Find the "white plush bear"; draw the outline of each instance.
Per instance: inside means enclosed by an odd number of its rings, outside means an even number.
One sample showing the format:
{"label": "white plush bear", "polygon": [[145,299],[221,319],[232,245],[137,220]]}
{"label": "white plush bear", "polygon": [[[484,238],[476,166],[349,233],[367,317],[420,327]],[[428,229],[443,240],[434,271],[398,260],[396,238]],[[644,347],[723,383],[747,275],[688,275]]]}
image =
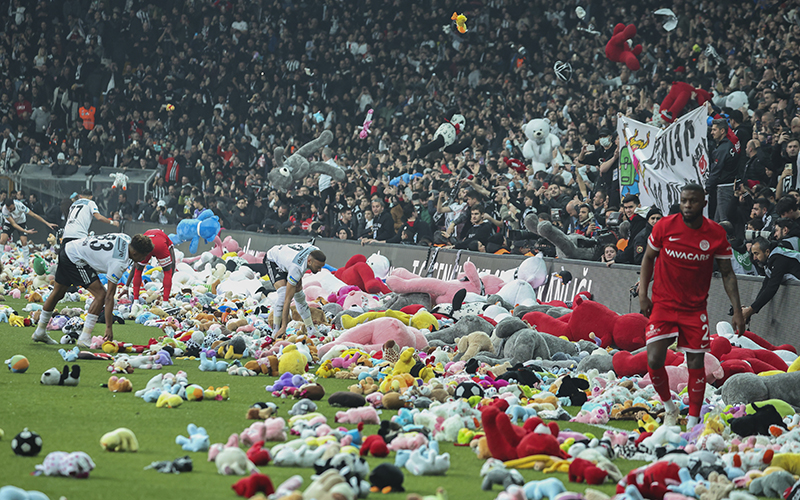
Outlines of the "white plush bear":
{"label": "white plush bear", "polygon": [[[727,95],[721,95],[715,91],[712,100],[715,105],[721,108],[726,107],[737,110],[741,109],[742,107],[747,108],[749,107],[749,100],[746,93],[742,91],[735,91]],[[748,114],[752,116],[753,112],[752,110],[747,109]]]}
{"label": "white plush bear", "polygon": [[[523,132],[528,139],[523,147],[523,154],[524,158],[531,161],[531,166],[535,172],[547,169],[553,161],[553,151],[560,147],[560,142],[556,135],[551,133],[550,122],[548,118],[542,119],[533,119],[523,126]],[[563,162],[559,153],[555,161]]]}

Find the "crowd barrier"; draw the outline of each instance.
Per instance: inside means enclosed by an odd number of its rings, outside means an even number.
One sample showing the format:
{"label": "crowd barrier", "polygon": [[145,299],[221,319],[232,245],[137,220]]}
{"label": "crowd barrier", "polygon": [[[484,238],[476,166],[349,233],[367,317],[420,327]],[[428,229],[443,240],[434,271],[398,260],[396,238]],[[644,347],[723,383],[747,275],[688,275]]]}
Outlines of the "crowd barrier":
{"label": "crowd barrier", "polygon": [[[387,244],[376,244],[361,246],[358,242],[333,239],[318,239],[314,242],[328,257],[327,263],[334,267],[341,267],[355,254],[369,255],[379,253],[387,257],[393,267],[403,267],[421,276],[430,276],[450,280],[462,272],[465,261],[472,261],[480,273],[489,273],[500,276],[518,267],[525,257],[512,255],[493,255],[473,252]],[[615,264],[610,267],[598,262],[545,258],[549,274],[548,282],[537,290],[538,298],[542,301],[558,300],[569,301],[579,292],[586,290],[592,293],[597,301],[620,313],[638,312],[638,298],[631,296],[631,287],[638,282],[638,266]],[[800,337],[797,332],[799,320],[797,306],[800,302],[800,284],[789,283],[782,286],[776,295],[761,312],[753,317],[749,328],[774,344],[788,343],[800,348]],[[309,241],[309,237],[266,234],[224,230],[222,236],[231,236],[243,247],[248,247],[254,251],[265,251],[274,245]],[[712,334],[718,321],[729,321],[730,303],[720,277],[715,276],[712,280],[708,302],[708,313]],[[756,298],[763,279],[739,275],[738,284],[742,305],[749,305]],[[126,221],[122,230],[128,234],[137,234],[153,228],[153,224]],[[95,222],[92,227],[93,232],[102,233],[114,231],[114,227]],[[552,275],[568,270],[573,279],[566,285]],[[212,248],[201,240],[198,253]],[[161,227],[166,233],[175,232],[175,225]],[[188,255],[188,242],[177,247]]]}

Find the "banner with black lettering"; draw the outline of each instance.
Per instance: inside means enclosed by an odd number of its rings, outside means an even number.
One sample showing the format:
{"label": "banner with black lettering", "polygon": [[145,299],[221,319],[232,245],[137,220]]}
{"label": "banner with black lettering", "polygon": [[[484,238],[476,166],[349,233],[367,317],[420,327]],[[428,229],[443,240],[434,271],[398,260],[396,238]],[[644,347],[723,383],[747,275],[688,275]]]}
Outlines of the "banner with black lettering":
{"label": "banner with black lettering", "polygon": [[638,194],[642,206],[656,206],[666,215],[671,205],[679,203],[681,186],[690,183],[697,183],[704,187],[708,174],[707,111],[705,107],[701,107],[685,115],[663,130],[624,116],[619,116],[617,128],[620,148],[619,173],[621,199],[628,194]]}

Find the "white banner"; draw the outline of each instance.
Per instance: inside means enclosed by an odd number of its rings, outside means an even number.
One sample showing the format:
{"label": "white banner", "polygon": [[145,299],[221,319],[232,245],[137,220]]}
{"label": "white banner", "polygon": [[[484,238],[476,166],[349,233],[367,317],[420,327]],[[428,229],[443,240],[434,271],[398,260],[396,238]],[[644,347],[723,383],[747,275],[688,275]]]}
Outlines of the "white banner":
{"label": "white banner", "polygon": [[658,128],[624,116],[618,119],[617,130],[620,142],[619,178],[621,199],[628,194],[638,194],[642,206],[657,206],[666,216],[671,205],[679,203],[681,186],[690,183],[697,183],[704,187],[708,174],[707,111],[705,107],[700,107],[677,120],[667,128],[662,130]]}

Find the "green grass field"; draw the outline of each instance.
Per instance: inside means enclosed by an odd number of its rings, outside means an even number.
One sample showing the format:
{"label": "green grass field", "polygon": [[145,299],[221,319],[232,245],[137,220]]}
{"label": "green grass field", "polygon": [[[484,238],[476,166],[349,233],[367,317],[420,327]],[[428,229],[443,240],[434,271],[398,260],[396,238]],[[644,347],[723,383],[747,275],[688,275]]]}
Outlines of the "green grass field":
{"label": "green grass field", "polygon": [[[82,376],[78,387],[44,386],[40,384],[41,373],[52,367],[63,368],[64,362],[55,347],[31,342],[32,328],[15,328],[0,323],[0,359],[5,360],[16,354],[24,354],[32,364],[25,374],[15,374],[4,368],[0,374],[1,400],[0,427],[6,433],[0,445],[0,485],[10,484],[29,490],[40,490],[56,500],[62,495],[69,499],[107,499],[109,495],[127,499],[145,499],[167,496],[182,498],[237,498],[231,486],[239,477],[218,475],[214,464],[206,461],[207,453],[188,453],[194,459],[194,472],[171,476],[143,468],[154,461],[171,460],[186,454],[175,442],[175,436],[186,433],[187,424],[194,423],[207,429],[213,443],[226,441],[230,434],[240,432],[253,422],[245,419],[246,410],[257,401],[274,401],[280,408],[279,416],[287,417],[286,412],[295,401],[272,398],[263,388],[274,380],[266,377],[236,377],[221,373],[198,371],[199,361],[179,361],[161,371],[186,370],[190,382],[204,387],[229,385],[232,393],[228,401],[185,402],[177,409],[157,408],[130,393],[114,394],[100,386],[108,381],[107,363],[102,361],[80,361]],[[451,499],[493,499],[500,490],[481,491],[479,472],[482,462],[468,448],[442,444],[441,451],[451,453],[451,468],[445,476],[417,477],[406,473],[405,490],[425,495],[434,493],[437,487],[444,486]],[[30,475],[51,451],[86,451],[96,463],[96,468],[86,480]],[[118,427],[128,427],[135,432],[141,447],[137,453],[106,453],[99,444],[100,436]],[[25,427],[40,433],[43,439],[43,450],[38,457],[19,457],[11,451],[10,440]],[[160,330],[127,323],[115,326],[115,337],[126,342],[145,343]],[[275,485],[295,474],[303,475],[306,487],[313,471],[309,469],[282,468],[269,465],[259,469],[271,477]],[[141,389],[158,370],[138,370],[129,377],[135,390]],[[321,381],[328,394],[347,388],[351,381],[325,379]],[[582,424],[561,423],[561,428],[602,434],[603,430]],[[319,406],[332,425],[336,409],[329,406],[325,398]],[[643,463],[617,460],[618,467],[625,473]],[[542,479],[545,474],[523,469],[525,480]],[[567,483],[566,474],[557,474],[571,490],[582,491],[585,486]],[[370,466],[395,459],[393,453],[385,459],[370,458]],[[405,499],[406,493],[386,494],[386,500]],[[597,488],[613,495],[615,484],[606,484]],[[8,300],[7,304],[20,310],[25,301]],[[377,425],[365,426],[364,435],[377,433]],[[624,422],[618,427],[632,429],[632,422]],[[384,410],[381,418],[389,418],[393,413]],[[104,325],[98,325],[95,333],[103,332]]]}

